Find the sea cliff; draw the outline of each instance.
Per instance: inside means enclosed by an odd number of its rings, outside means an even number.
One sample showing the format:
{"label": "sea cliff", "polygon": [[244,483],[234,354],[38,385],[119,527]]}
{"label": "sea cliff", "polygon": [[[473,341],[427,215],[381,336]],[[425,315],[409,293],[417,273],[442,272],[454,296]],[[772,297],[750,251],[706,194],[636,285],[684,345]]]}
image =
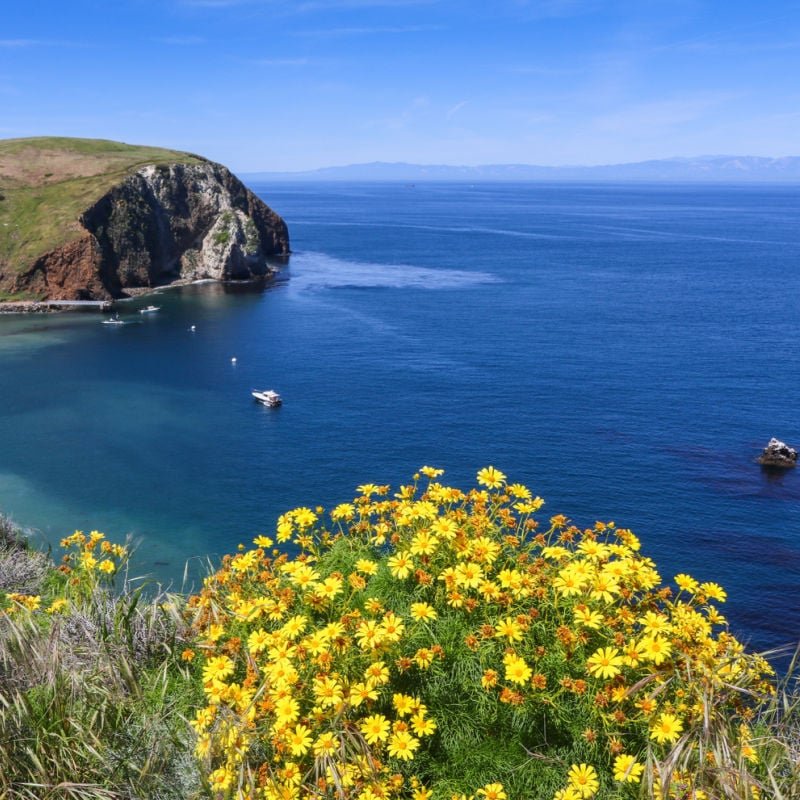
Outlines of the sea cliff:
{"label": "sea cliff", "polygon": [[91,148],[92,140],[13,140],[10,150],[0,141],[0,178],[2,185],[0,208],[0,300],[105,300],[123,297],[157,286],[202,279],[237,280],[267,277],[271,272],[267,258],[289,254],[289,238],[285,222],[237,179],[226,167],[190,154],[102,142]]}

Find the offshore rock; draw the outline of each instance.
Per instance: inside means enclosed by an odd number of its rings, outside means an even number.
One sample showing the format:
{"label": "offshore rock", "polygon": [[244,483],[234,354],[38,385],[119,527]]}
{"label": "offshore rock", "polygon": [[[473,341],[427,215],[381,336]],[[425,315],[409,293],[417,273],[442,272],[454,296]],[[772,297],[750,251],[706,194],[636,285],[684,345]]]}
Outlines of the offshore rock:
{"label": "offshore rock", "polygon": [[203,279],[246,280],[268,277],[272,272],[266,257],[289,254],[288,230],[283,220],[239,181],[226,167],[209,161],[193,164],[155,164],[143,166],[122,179],[81,214],[74,239],[41,256],[17,275],[10,291],[44,299],[89,300],[127,297],[129,291]]}
{"label": "offshore rock", "polygon": [[758,460],[761,465],[765,466],[786,468],[795,467],[797,463],[797,459],[798,455],[796,450],[785,443],[773,437],[771,438]]}

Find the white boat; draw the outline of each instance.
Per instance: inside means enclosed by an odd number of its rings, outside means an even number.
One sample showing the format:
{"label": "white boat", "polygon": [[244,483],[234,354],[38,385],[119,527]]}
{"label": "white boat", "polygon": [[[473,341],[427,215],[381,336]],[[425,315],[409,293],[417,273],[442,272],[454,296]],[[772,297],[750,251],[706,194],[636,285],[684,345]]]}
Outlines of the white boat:
{"label": "white boat", "polygon": [[272,390],[252,390],[251,394],[258,402],[268,407],[272,408],[280,406],[282,403],[282,399],[278,393]]}
{"label": "white boat", "polygon": [[122,320],[120,320],[118,314],[113,317],[105,320],[102,320],[102,324],[111,325],[122,325],[127,324]]}
{"label": "white boat", "polygon": [[159,311],[160,307],[150,305],[146,307],[139,310],[139,314],[153,313]]}

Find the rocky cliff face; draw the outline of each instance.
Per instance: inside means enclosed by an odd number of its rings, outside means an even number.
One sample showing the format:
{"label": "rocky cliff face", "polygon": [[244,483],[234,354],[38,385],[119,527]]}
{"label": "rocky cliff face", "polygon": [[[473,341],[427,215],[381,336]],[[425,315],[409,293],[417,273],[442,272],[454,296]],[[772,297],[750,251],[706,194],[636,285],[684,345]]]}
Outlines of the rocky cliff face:
{"label": "rocky cliff face", "polygon": [[18,274],[10,290],[43,296],[49,299],[111,299],[125,296],[129,290],[159,286],[182,280],[216,279],[220,280],[249,279],[270,274],[266,256],[289,254],[288,232],[284,221],[241,183],[231,172],[219,164],[207,162],[199,164],[152,165],[143,167],[123,179],[82,214],[75,238],[57,249],[39,256],[32,265]]}

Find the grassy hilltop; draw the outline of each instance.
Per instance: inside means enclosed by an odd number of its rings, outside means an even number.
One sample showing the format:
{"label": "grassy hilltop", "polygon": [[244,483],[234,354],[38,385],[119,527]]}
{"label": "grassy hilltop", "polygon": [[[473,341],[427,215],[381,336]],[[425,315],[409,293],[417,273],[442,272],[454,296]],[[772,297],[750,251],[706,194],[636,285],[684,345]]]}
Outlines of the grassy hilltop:
{"label": "grassy hilltop", "polygon": [[0,140],[0,271],[18,271],[39,255],[65,244],[80,230],[78,220],[82,212],[128,174],[147,164],[206,164],[206,159],[188,153],[160,148],[126,144],[109,140],[56,137],[31,138]]}

